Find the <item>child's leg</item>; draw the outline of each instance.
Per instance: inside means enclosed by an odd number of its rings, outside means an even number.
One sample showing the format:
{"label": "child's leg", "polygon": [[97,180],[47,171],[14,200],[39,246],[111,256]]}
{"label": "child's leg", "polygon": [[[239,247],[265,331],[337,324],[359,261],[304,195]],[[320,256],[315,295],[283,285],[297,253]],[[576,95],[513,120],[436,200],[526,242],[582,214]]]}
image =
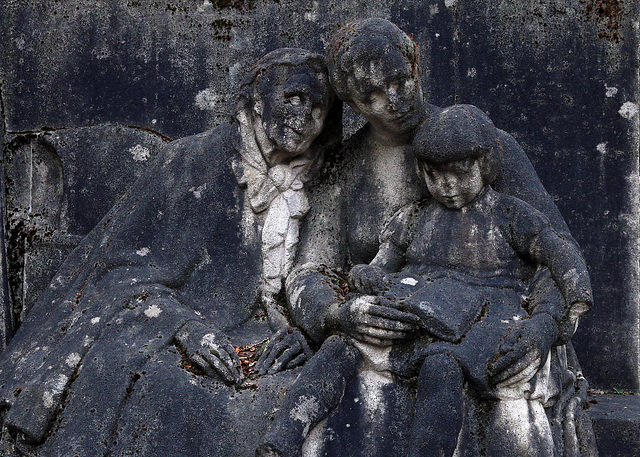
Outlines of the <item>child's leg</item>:
{"label": "child's leg", "polygon": [[256,453],[257,457],[276,456],[284,456],[289,457],[300,456],[302,445],[309,432],[322,420],[327,417],[330,411],[338,406],[348,382],[355,377],[361,358],[359,351],[346,343],[341,336],[332,336],[323,343],[320,349],[307,363],[287,393],[283,403]]}
{"label": "child's leg", "polygon": [[446,354],[435,354],[427,357],[423,363],[418,380],[417,398],[413,423],[409,446],[408,457],[450,457],[454,453],[463,418],[463,393],[464,377],[463,372],[458,361]]}

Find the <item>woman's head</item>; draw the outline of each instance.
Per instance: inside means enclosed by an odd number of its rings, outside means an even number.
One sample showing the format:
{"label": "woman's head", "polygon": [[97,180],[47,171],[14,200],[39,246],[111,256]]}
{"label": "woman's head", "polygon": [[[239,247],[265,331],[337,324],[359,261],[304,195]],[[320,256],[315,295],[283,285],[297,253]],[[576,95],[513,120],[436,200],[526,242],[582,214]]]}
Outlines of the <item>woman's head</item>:
{"label": "woman's head", "polygon": [[[292,158],[308,150],[310,145],[322,130],[325,119],[333,102],[333,93],[330,87],[324,56],[303,50],[291,48],[282,48],[268,54],[257,62],[243,81],[240,87],[236,117],[241,121],[249,115],[252,119],[260,121],[260,131],[271,144],[272,153],[277,156]],[[276,157],[268,157],[269,160],[282,161]]]}
{"label": "woman's head", "polygon": [[327,49],[327,60],[331,82],[338,96],[357,112],[365,116],[374,128],[389,134],[405,134],[414,130],[423,119],[423,104],[418,63],[419,57],[418,47],[411,38],[391,22],[378,18],[372,18],[347,23],[335,34]]}

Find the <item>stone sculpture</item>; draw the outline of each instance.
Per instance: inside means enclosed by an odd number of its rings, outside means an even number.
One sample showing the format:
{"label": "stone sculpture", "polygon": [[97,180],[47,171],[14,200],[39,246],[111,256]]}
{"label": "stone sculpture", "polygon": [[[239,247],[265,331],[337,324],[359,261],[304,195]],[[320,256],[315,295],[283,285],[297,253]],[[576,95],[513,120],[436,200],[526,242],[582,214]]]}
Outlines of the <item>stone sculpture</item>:
{"label": "stone sculpture", "polygon": [[[323,56],[296,49],[281,49],[268,54],[256,64],[241,86],[235,124],[170,143],[160,154],[156,163],[71,255],[2,357],[2,400],[4,415],[3,456],[35,451],[39,455],[67,455],[69,451],[88,457],[138,446],[135,437],[115,439],[131,396],[137,394],[163,357],[172,357],[170,372],[156,388],[163,392],[158,401],[168,403],[167,385],[187,392],[195,372],[213,378],[209,386],[230,395],[218,380],[240,385],[245,378],[232,343],[241,346],[266,340],[272,331],[281,330],[282,318],[274,307],[267,307],[268,319],[262,315],[259,297],[270,298],[277,292],[296,242],[297,221],[305,214],[304,184],[321,165],[322,155],[331,141],[340,141],[340,107],[336,103],[338,118],[321,133],[333,100]],[[261,363],[262,370],[277,371],[303,363],[309,348],[300,333],[288,329],[271,338],[274,355]],[[174,455],[180,443],[174,444],[166,433],[156,444],[154,455]],[[167,433],[179,433],[190,414],[176,411]],[[225,404],[217,406],[219,418],[208,426],[220,426]],[[229,448],[218,451],[225,456],[238,446],[229,435]],[[192,395],[203,397],[210,391],[203,387]],[[262,407],[270,402],[265,394]]]}
{"label": "stone sculpture", "polygon": [[[362,113],[369,122],[346,143],[334,177],[315,183],[310,213],[306,219],[296,267],[286,281],[292,319],[318,344],[336,331],[363,343],[374,343],[381,347],[398,347],[408,344],[417,327],[409,312],[377,304],[371,297],[345,298],[328,279],[327,270],[344,271],[352,265],[371,263],[379,249],[379,234],[384,226],[400,208],[423,197],[424,188],[414,170],[416,166],[410,145],[417,127],[438,117],[441,109],[423,102],[419,83],[418,50],[410,38],[390,22],[380,19],[367,19],[345,24],[329,44],[327,52],[332,84],[340,98],[357,112]],[[584,309],[567,307],[547,268],[539,269],[531,280],[532,290],[528,307],[530,318],[515,323],[509,330],[509,343],[494,348],[491,382],[508,384],[527,374],[549,369],[551,378],[542,397],[528,401],[528,415],[536,420],[509,420],[510,436],[486,433],[486,424],[492,421],[490,404],[478,402],[465,393],[465,417],[458,444],[460,455],[483,455],[489,446],[501,455],[544,455],[551,447],[556,455],[576,453],[596,455],[589,418],[582,410],[585,400],[586,385],[570,344],[566,346]],[[316,445],[329,455],[403,455],[408,447],[410,425],[406,415],[398,413],[414,407],[406,399],[410,394],[401,370],[379,370],[379,364],[364,363],[359,366],[357,380],[323,396],[328,402],[318,404],[316,409],[332,412],[324,426],[324,438],[313,435]],[[498,130],[498,143],[504,154],[492,186],[498,191],[522,200],[543,213],[561,238],[575,243],[552,200],[541,184],[524,152],[510,135]],[[326,377],[340,376],[342,364],[321,364]],[[321,225],[314,213],[324,214]],[[329,233],[329,243],[322,242]]]}
{"label": "stone sculpture", "polygon": [[[235,123],[170,143],[158,155],[155,163],[70,256],[0,359],[0,396],[3,414],[2,451],[5,455],[215,455],[252,455],[313,346],[321,350],[302,370],[336,381],[305,387],[316,395],[311,403],[284,404],[279,416],[298,411],[291,454],[352,456],[419,455],[425,442],[413,395],[424,354],[411,348],[434,349],[433,335],[447,341],[449,328],[425,332],[423,319],[411,307],[389,306],[401,297],[404,284],[389,298],[378,287],[389,279],[370,266],[352,269],[351,284],[356,293],[347,294],[344,273],[356,265],[376,265],[381,231],[402,207],[428,198],[411,146],[420,125],[428,131],[447,111],[423,102],[417,45],[390,21],[369,18],[344,25],[328,45],[328,69],[321,55],[287,48],[272,52],[258,62],[240,88]],[[521,385],[532,379],[543,380],[517,398],[517,408],[500,408],[508,402],[472,393],[467,375],[457,378],[458,389],[451,393],[455,425],[443,434],[444,448],[459,455],[594,455],[588,419],[581,410],[583,381],[569,342],[579,316],[589,307],[589,297],[579,296],[584,306],[566,306],[563,292],[589,289],[583,265],[575,260],[579,284],[566,285],[563,267],[540,260],[516,271],[529,291],[527,306],[516,311],[521,320],[491,328],[493,345],[483,353],[492,366],[484,383],[491,387]],[[542,213],[574,260],[577,245],[522,149],[506,132],[491,130],[502,154],[490,179],[495,191],[521,200]],[[369,122],[339,149],[342,106],[333,97],[330,84],[342,100]],[[248,381],[236,352],[250,345],[263,353]],[[266,441],[286,440],[286,420],[276,419]],[[451,146],[445,134],[429,150]],[[293,384],[291,398],[304,398],[305,391]],[[265,455],[277,451],[277,442],[260,450]],[[421,376],[419,391],[433,394]],[[453,332],[455,342],[465,333],[463,325]],[[514,414],[523,410],[533,419],[523,420]],[[490,432],[506,429],[511,435]],[[482,325],[473,323],[469,334]]]}
{"label": "stone sculpture", "polygon": [[[520,401],[520,410],[527,412],[526,402],[548,383],[548,374],[529,370],[496,385],[489,382],[497,349],[506,346],[513,323],[530,317],[522,297],[527,297],[527,282],[536,266],[547,266],[569,309],[576,315],[583,315],[592,305],[591,287],[585,263],[575,244],[558,236],[546,217],[521,200],[496,192],[490,186],[501,162],[497,131],[489,119],[474,106],[457,105],[440,112],[421,127],[414,141],[414,150],[422,176],[433,199],[410,204],[395,215],[381,236],[382,244],[371,264],[352,267],[348,282],[354,292],[369,295],[369,303],[403,310],[415,317],[412,323],[420,328],[408,346],[399,351],[384,341],[362,341],[345,336],[333,336],[326,340],[291,388],[258,455],[299,456],[306,434],[330,413],[326,406],[339,403],[345,385],[352,382],[359,368],[367,364],[408,377],[419,371],[416,405],[407,455],[414,457],[429,455],[448,456],[454,454],[463,418],[464,382],[468,383],[474,395],[497,402],[495,418],[489,432],[510,434],[509,428],[501,429],[512,417],[503,402]],[[548,439],[546,449],[527,450],[527,454],[553,455],[553,441]],[[341,369],[337,376],[327,377],[323,366],[338,363]],[[514,448],[510,455],[526,455]],[[409,372],[401,372],[403,366],[409,367]],[[494,454],[504,449],[490,449]]]}

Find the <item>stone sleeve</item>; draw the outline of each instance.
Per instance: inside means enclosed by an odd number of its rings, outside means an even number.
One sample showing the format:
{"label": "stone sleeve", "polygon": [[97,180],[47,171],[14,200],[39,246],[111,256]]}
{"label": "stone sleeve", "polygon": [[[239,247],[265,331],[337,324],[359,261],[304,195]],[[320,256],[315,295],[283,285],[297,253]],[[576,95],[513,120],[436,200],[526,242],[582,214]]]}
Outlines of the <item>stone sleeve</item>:
{"label": "stone sleeve", "polygon": [[511,234],[514,247],[520,253],[526,255],[541,265],[546,266],[562,295],[566,304],[568,315],[578,318],[589,310],[593,301],[590,280],[585,261],[576,245],[558,235],[545,216],[528,205],[514,201],[515,204],[511,205],[510,220]]}
{"label": "stone sleeve", "polygon": [[317,344],[321,344],[328,335],[325,321],[329,310],[332,305],[342,302],[344,298],[340,296],[338,284],[341,279],[336,275],[327,270],[313,265],[305,265],[293,271],[288,277],[285,283],[289,306],[290,317],[295,325],[303,330],[310,339]]}

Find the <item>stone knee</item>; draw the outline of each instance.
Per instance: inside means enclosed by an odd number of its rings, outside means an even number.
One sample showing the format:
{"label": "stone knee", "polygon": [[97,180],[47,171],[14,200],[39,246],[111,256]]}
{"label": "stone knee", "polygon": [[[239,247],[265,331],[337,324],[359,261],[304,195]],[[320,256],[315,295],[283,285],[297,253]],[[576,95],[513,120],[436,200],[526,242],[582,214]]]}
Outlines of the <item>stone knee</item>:
{"label": "stone knee", "polygon": [[325,341],[318,352],[309,360],[288,392],[283,403],[269,429],[257,454],[267,456],[276,455],[295,456],[299,455],[303,443],[309,433],[322,419],[326,418],[331,410],[338,406],[348,382],[356,376],[360,358],[358,351],[352,347],[340,336],[332,336]]}

